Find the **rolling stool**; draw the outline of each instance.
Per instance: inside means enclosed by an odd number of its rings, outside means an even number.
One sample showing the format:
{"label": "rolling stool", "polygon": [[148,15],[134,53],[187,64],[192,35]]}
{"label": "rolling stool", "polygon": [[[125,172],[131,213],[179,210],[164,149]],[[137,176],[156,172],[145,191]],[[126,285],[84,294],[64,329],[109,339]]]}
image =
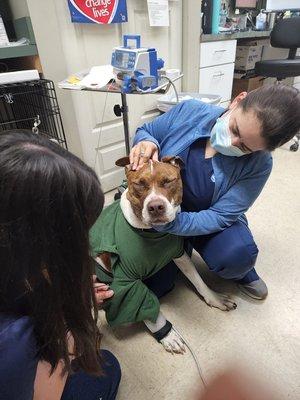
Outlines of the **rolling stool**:
{"label": "rolling stool", "polygon": [[[296,57],[297,48],[300,48],[300,17],[294,17],[292,18],[284,19],[277,22],[272,31],[270,37],[270,42],[272,47],[289,49],[289,54],[287,59],[282,59],[268,60],[257,62],[255,66],[255,70],[256,74],[265,77],[274,77],[279,82],[284,79],[290,77],[295,77],[300,75],[300,57]],[[300,133],[298,133],[293,139],[294,143],[290,147],[290,151],[297,151],[299,147]]]}

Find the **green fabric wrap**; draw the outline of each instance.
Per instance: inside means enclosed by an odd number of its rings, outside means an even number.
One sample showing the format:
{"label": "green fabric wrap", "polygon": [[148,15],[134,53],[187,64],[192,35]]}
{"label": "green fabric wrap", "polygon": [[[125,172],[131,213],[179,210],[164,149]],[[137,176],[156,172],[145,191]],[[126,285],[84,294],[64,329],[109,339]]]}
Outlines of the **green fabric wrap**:
{"label": "green fabric wrap", "polygon": [[112,274],[108,274],[99,264],[95,262],[95,273],[101,282],[109,283],[115,295],[110,299],[104,302],[104,307],[108,323],[112,326],[141,321],[147,319],[153,322],[157,320],[159,309],[159,302],[154,293],[150,291],[142,281],[156,273],[173,259],[180,257],[183,253],[183,241],[181,237],[169,234],[135,229],[124,219],[119,200],[104,209],[104,210],[90,231],[90,239],[91,253],[93,257],[104,252],[112,252]]}

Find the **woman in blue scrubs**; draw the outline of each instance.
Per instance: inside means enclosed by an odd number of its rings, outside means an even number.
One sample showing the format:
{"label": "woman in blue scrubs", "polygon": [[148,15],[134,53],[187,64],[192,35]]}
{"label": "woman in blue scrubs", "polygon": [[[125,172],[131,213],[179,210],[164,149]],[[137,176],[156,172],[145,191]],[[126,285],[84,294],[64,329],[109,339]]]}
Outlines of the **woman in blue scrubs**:
{"label": "woman in blue scrubs", "polygon": [[[281,85],[263,87],[249,93],[243,92],[233,100],[228,110],[193,100],[180,103],[168,112],[139,128],[136,133],[130,158],[134,170],[139,168],[151,158],[155,160],[166,155],[175,155],[181,157],[185,164],[182,170],[183,190],[182,210],[174,221],[164,226],[154,226],[156,230],[167,232],[187,237],[189,243],[203,258],[211,271],[223,278],[236,281],[242,291],[254,299],[265,299],[268,293],[266,284],[259,276],[255,268],[258,250],[246,220],[245,213],[260,194],[271,172],[272,166],[271,151],[289,141],[300,129],[300,95],[298,89]],[[159,297],[172,289],[176,275],[176,269],[171,264],[145,282]]]}

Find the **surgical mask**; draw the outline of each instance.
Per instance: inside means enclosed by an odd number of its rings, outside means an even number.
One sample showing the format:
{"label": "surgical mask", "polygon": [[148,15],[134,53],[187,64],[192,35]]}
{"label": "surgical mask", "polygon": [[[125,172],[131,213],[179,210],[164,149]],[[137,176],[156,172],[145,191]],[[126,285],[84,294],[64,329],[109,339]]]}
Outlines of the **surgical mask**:
{"label": "surgical mask", "polygon": [[229,127],[230,113],[229,113],[224,117],[218,118],[213,128],[212,127],[211,135],[210,139],[211,145],[216,151],[224,155],[228,156],[239,157],[245,155],[243,151],[237,147],[232,145],[231,139],[231,135]]}

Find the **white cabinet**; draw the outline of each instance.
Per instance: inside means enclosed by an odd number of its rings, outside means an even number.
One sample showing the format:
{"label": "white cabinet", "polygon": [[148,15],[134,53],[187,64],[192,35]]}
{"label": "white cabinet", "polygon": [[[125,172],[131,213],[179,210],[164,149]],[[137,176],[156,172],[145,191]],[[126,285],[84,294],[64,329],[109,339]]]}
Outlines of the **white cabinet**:
{"label": "white cabinet", "polygon": [[203,68],[218,65],[230,63],[235,63],[236,44],[236,40],[225,40],[223,41],[207,42],[201,43],[200,52],[200,68]]}
{"label": "white cabinet", "polygon": [[200,93],[221,95],[221,105],[228,103],[231,99],[234,69],[234,65],[236,50],[236,40],[228,40],[226,41],[218,41],[201,43],[200,52],[199,89]]}
{"label": "white cabinet", "polygon": [[200,69],[200,84],[199,91],[200,93],[220,95],[221,97],[221,102],[227,101],[231,99],[232,86],[234,70],[234,63],[229,64],[221,65]]}

